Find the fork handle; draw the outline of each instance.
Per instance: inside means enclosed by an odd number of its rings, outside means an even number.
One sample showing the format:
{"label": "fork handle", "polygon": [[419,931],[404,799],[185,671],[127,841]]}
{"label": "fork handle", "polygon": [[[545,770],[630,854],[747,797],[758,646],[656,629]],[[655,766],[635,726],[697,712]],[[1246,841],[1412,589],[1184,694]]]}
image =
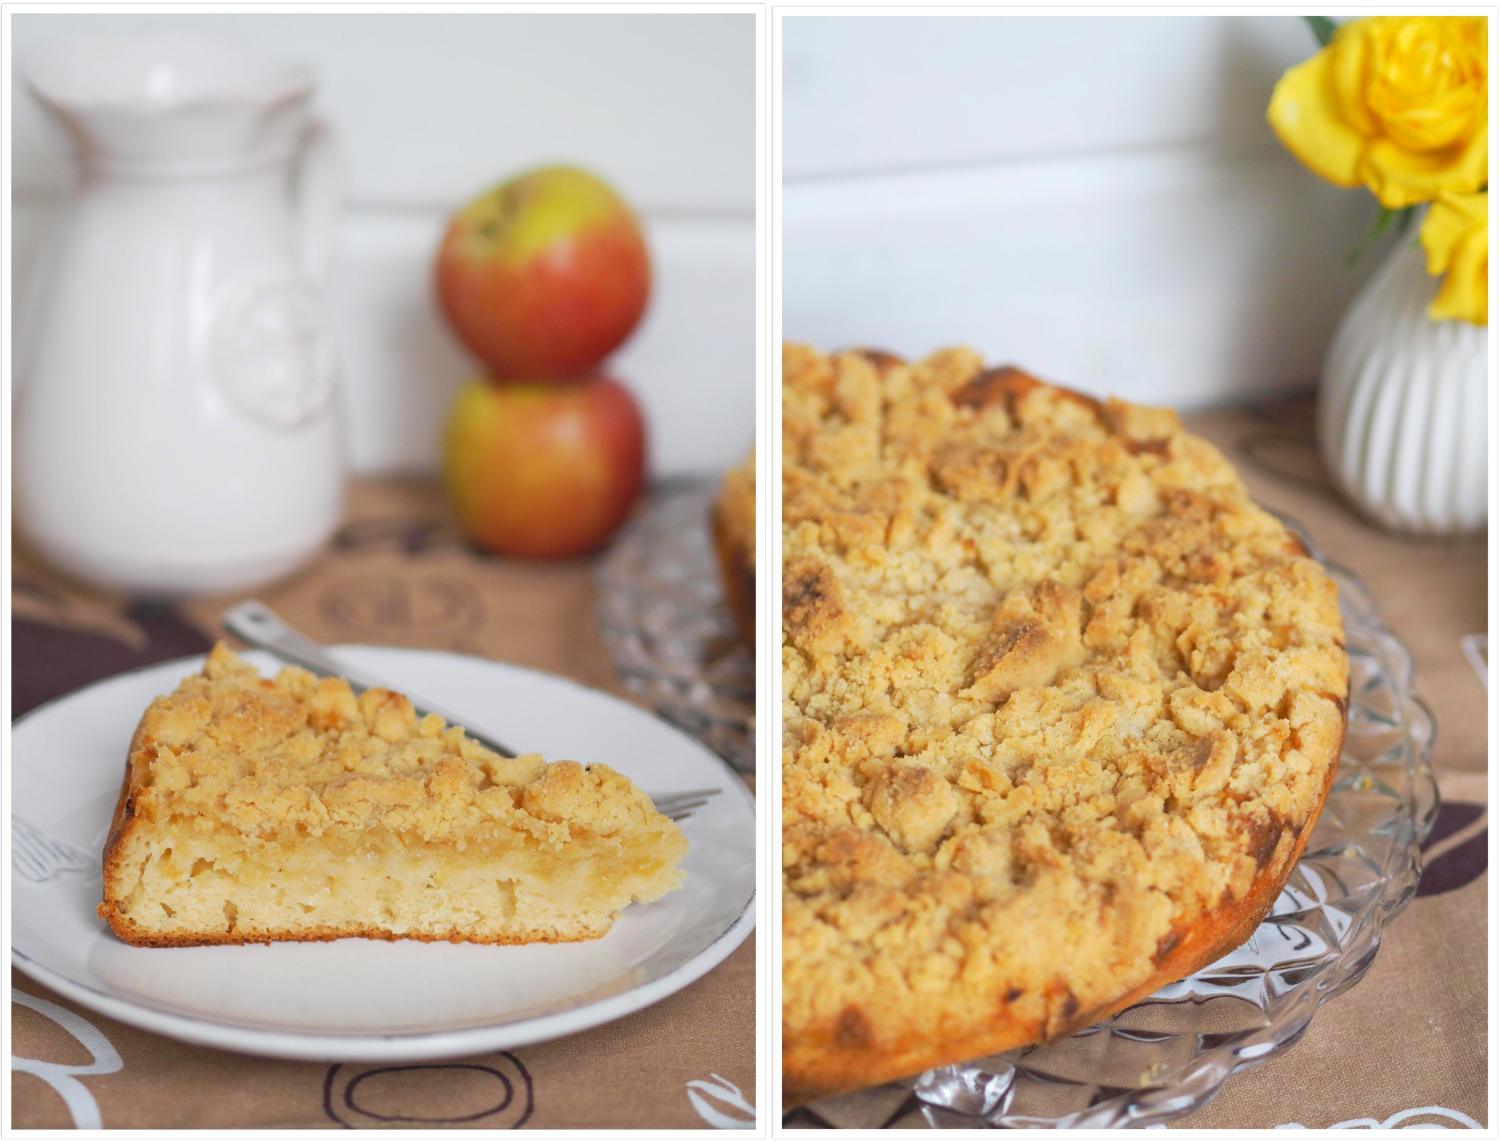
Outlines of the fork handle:
{"label": "fork handle", "polygon": [[320,676],[344,676],[358,690],[377,688],[372,679],[360,680],[314,642],[291,627],[266,605],[255,599],[233,606],[222,615],[221,624],[226,630],[248,644],[267,651],[282,659],[303,667]]}
{"label": "fork handle", "polygon": [[[328,653],[324,648],[290,626],[270,608],[257,600],[249,600],[229,608],[221,617],[221,626],[246,643],[308,670],[318,676],[344,678],[356,692],[374,689],[390,689],[385,683],[348,666]],[[515,757],[516,753],[492,738],[464,726],[465,732],[472,738],[504,756]],[[462,724],[459,720],[433,706],[407,694],[418,716],[434,712],[451,724]]]}

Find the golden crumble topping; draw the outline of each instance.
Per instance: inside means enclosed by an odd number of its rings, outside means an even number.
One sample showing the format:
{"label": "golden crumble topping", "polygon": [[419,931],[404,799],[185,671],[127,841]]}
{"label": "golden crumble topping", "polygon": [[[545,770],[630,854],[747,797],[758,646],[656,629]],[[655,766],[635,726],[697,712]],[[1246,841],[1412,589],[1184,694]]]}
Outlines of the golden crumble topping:
{"label": "golden crumble topping", "polygon": [[1168,411],[1082,397],[954,349],[912,364],[873,351],[825,355],[793,345],[783,353],[784,746],[784,1063],[793,1095],[854,1086],[1051,1036],[1105,1010],[1181,963],[1170,954],[1210,921],[1228,932],[1239,911],[1266,908],[1264,870],[1283,879],[1321,804],[1341,740],[1348,673],[1334,583],[1275,519],[1252,503],[1229,463]]}
{"label": "golden crumble topping", "polygon": [[148,708],[139,736],[152,746],[133,755],[136,815],[197,815],[252,835],[299,831],[315,838],[330,827],[385,828],[431,840],[464,839],[485,823],[522,830],[547,844],[564,844],[575,829],[606,836],[658,817],[651,801],[625,778],[604,765],[583,766],[571,760],[547,765],[537,753],[509,759],[490,750],[433,714],[419,720],[406,696],[386,690],[370,690],[356,696],[344,679],[320,678],[290,665],[268,680],[221,643],[211,652],[203,671]]}

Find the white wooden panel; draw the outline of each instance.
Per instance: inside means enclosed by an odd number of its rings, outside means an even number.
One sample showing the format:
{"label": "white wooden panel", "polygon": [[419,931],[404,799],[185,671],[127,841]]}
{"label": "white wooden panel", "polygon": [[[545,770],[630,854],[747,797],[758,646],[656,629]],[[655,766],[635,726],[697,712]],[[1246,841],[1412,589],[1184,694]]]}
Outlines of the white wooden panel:
{"label": "white wooden panel", "polygon": [[1376,212],[1369,196],[1324,185],[1283,153],[1265,123],[1265,107],[1278,74],[1316,49],[1306,25],[1292,17],[1047,17],[915,15],[848,18],[789,16],[784,22],[784,326],[787,336],[828,346],[871,344],[910,355],[961,342],[1066,383],[1149,401],[1191,405],[1261,394],[1313,381],[1337,319],[1379,255],[1350,270],[1344,263]]}
{"label": "white wooden panel", "polygon": [[790,13],[783,22],[784,174],[788,179],[1159,146],[1194,141],[1272,141],[1263,114],[1271,86],[1282,70],[1316,50],[1306,25],[1293,17],[1231,17],[803,16]]}
{"label": "white wooden panel", "polygon": [[[647,418],[652,472],[658,476],[719,471],[739,461],[753,444],[755,433],[755,259],[753,222],[728,219],[666,219],[647,225],[655,274],[653,298],[641,327],[608,367],[640,398]],[[346,216],[329,295],[336,319],[342,360],[349,458],[354,471],[431,470],[438,465],[442,421],[454,390],[475,371],[443,325],[430,292],[431,260],[445,220],[437,212],[359,209]],[[60,214],[43,198],[24,196],[15,203],[13,261],[16,277],[16,382],[25,385],[26,304],[39,296],[37,280],[45,271],[48,233]]]}
{"label": "white wooden panel", "polygon": [[[343,135],[355,200],[385,204],[456,205],[507,174],[539,162],[579,161],[604,173],[643,211],[751,212],[755,201],[755,18],[749,14],[545,15],[486,13],[443,15],[304,14],[198,15],[170,14],[13,15],[14,58],[23,66],[29,46],[46,38],[87,32],[166,26],[227,35],[312,62],[320,77],[320,105]],[[14,93],[14,184],[31,189],[60,185],[66,164],[32,100]]]}
{"label": "white wooden panel", "polygon": [[1370,202],[1319,183],[1288,158],[1274,154],[1184,150],[1176,152],[1102,156],[894,176],[826,180],[790,187],[784,196],[784,329],[787,337],[824,346],[871,345],[910,355],[953,344],[972,344],[994,361],[1015,363],[1063,383],[1151,402],[1188,405],[1259,395],[1315,380],[1332,327],[1379,253],[1350,271],[1343,262],[1374,214]]}

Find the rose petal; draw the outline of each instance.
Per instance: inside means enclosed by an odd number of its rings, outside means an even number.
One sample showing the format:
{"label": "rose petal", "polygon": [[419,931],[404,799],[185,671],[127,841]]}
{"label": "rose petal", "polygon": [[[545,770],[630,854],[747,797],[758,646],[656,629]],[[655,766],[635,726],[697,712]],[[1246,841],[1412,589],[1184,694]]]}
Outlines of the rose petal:
{"label": "rose petal", "polygon": [[1411,152],[1386,139],[1372,141],[1365,150],[1359,165],[1359,177],[1385,207],[1395,209],[1431,201],[1443,192],[1473,192],[1485,183],[1487,176],[1487,124],[1478,127],[1472,137],[1460,148],[1433,152]]}
{"label": "rose petal", "polygon": [[1473,194],[1444,194],[1433,204],[1423,222],[1419,236],[1427,256],[1427,269],[1430,274],[1445,274],[1436,295],[1428,308],[1428,315],[1436,320],[1464,320],[1487,325],[1488,278],[1487,267],[1488,212],[1487,193]]}
{"label": "rose petal", "polygon": [[1288,70],[1276,84],[1268,110],[1268,121],[1284,145],[1310,170],[1336,185],[1353,186],[1360,184],[1359,168],[1363,139],[1361,133],[1344,120],[1333,84],[1332,51],[1325,49],[1306,61]]}
{"label": "rose petal", "polygon": [[1368,93],[1383,64],[1382,17],[1352,20],[1340,26],[1328,51],[1332,90],[1343,117],[1355,131],[1365,138],[1378,134],[1378,126],[1366,103]]}
{"label": "rose petal", "polygon": [[1487,325],[1487,239],[1479,235],[1472,235],[1460,245],[1453,266],[1443,278],[1437,294],[1428,308],[1428,315],[1436,320],[1463,320],[1482,325]]}
{"label": "rose petal", "polygon": [[1429,209],[1419,232],[1420,241],[1427,254],[1428,273],[1435,275],[1446,271],[1452,263],[1455,249],[1464,236],[1477,226],[1487,226],[1487,194],[1443,194]]}

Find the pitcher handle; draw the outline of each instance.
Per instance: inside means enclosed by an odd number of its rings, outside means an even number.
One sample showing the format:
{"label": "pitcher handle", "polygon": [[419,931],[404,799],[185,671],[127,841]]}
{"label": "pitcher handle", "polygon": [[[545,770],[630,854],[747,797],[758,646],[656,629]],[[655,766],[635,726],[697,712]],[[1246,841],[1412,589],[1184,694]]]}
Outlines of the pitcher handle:
{"label": "pitcher handle", "polygon": [[299,219],[300,256],[303,268],[308,277],[319,282],[325,278],[331,266],[336,244],[336,232],[344,195],[344,177],[342,156],[336,133],[326,119],[314,118],[305,129],[294,181]]}

